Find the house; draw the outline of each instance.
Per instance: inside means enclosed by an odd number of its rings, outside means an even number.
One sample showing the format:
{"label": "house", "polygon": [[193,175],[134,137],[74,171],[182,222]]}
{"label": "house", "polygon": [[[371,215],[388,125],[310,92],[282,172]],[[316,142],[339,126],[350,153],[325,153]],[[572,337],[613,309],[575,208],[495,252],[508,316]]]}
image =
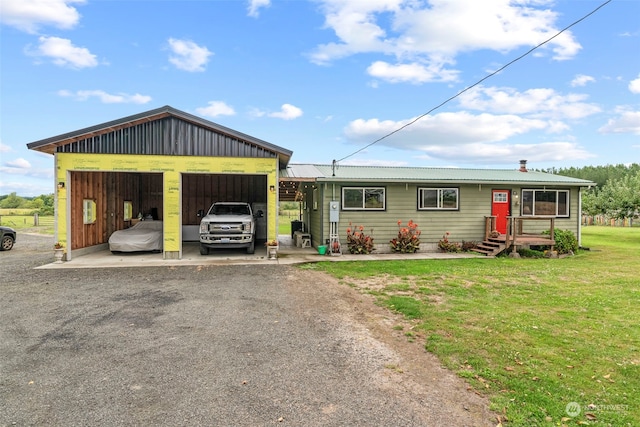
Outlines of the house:
{"label": "house", "polygon": [[258,240],[276,239],[277,233],[277,205],[278,173],[288,165],[292,152],[283,148],[170,107],[164,107],[26,144],[29,149],[51,154],[55,157],[55,193],[56,239],[64,245],[67,261],[86,252],[106,249],[109,236],[115,231],[129,227],[139,215],[163,221],[163,258],[168,259],[181,259],[183,242],[198,239],[199,210],[205,210],[216,200],[249,202],[265,213],[257,233]]}
{"label": "house", "polygon": [[331,241],[344,243],[348,225],[362,225],[373,234],[379,253],[389,249],[388,241],[398,234],[398,220],[405,224],[410,220],[418,223],[422,241],[421,250],[433,250],[446,231],[454,241],[490,241],[490,234],[500,233],[498,245],[517,247],[512,236],[518,236],[520,245],[525,244],[527,236],[554,228],[569,229],[580,239],[581,190],[596,184],[588,181],[527,170],[525,160],[514,170],[290,164],[292,151],[167,106],[26,144],[28,148],[53,155],[55,159],[55,191],[56,239],[64,246],[67,260],[87,252],[106,249],[109,237],[113,232],[130,227],[139,215],[162,221],[163,240],[162,249],[164,259],[182,259],[183,242],[198,241],[199,211],[204,210],[214,201],[245,201],[266,214],[258,224],[257,241],[277,239],[279,201],[299,200],[303,204],[299,231],[314,248]]}
{"label": "house", "polygon": [[344,246],[346,238],[346,229],[351,226],[364,226],[365,232],[372,235],[378,252],[390,251],[389,241],[398,234],[398,221],[405,225],[411,220],[418,224],[421,231],[421,250],[435,250],[438,241],[449,231],[451,240],[480,242],[492,240],[490,235],[500,233],[503,245],[517,235],[519,245],[554,243],[539,239],[542,231],[556,228],[572,231],[580,241],[581,228],[581,191],[596,184],[594,182],[528,170],[525,161],[521,161],[518,169],[477,169],[299,164],[291,164],[281,172],[280,185],[281,199],[294,195],[303,202],[302,222],[314,246],[328,244],[336,235]]}

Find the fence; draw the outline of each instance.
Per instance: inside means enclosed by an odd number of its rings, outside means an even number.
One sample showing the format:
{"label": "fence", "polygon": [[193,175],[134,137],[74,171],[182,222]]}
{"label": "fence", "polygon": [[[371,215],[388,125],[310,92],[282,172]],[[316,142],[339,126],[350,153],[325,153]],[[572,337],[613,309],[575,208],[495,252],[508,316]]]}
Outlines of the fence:
{"label": "fence", "polygon": [[37,214],[31,215],[6,215],[0,215],[0,225],[20,228],[33,227],[52,227],[54,224],[54,216],[41,216]]}
{"label": "fence", "polygon": [[616,227],[630,227],[634,226],[633,222],[633,218],[618,219],[610,218],[604,215],[597,215],[593,216],[589,215],[582,215],[582,225],[600,225]]}

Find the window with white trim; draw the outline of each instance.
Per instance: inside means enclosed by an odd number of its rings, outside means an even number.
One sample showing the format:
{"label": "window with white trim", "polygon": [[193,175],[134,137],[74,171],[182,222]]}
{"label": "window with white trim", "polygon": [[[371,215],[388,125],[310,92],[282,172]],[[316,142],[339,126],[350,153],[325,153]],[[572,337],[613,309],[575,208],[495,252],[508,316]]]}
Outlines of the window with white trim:
{"label": "window with white trim", "polygon": [[385,210],[385,187],[342,187],[342,210]]}
{"label": "window with white trim", "polygon": [[83,224],[94,224],[96,221],[96,202],[91,199],[83,199]]}
{"label": "window with white trim", "polygon": [[504,191],[495,191],[493,194],[493,202],[496,203],[507,203],[508,201],[508,193]]}
{"label": "window with white trim", "polygon": [[418,188],[418,210],[458,210],[459,202],[459,188]]}
{"label": "window with white trim", "polygon": [[569,217],[569,190],[553,190],[531,189],[522,190],[522,216],[546,216]]}

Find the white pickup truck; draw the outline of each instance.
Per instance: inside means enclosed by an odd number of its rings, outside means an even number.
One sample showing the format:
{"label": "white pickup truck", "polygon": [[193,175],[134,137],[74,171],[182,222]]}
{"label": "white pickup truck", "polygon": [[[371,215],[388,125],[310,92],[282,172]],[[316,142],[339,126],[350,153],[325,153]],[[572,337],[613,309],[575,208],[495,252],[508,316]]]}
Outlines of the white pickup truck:
{"label": "white pickup truck", "polygon": [[263,212],[259,210],[254,214],[249,203],[242,202],[215,202],[211,206],[206,215],[201,219],[199,232],[200,252],[203,256],[209,254],[209,249],[224,248],[246,248],[247,254],[254,254],[255,248],[256,218],[263,216]]}

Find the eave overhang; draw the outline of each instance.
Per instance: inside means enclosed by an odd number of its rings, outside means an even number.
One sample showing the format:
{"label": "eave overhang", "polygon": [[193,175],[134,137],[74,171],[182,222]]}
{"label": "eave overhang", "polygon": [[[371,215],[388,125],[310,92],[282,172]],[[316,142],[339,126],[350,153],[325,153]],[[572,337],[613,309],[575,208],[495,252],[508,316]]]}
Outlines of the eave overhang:
{"label": "eave overhang", "polygon": [[59,147],[79,141],[141,124],[158,120],[168,117],[174,117],[221,134],[252,144],[273,153],[278,157],[280,170],[286,168],[292,156],[293,152],[265,141],[237,131],[168,106],[160,108],[122,118],[48,138],[28,143],[26,148],[53,155]]}

